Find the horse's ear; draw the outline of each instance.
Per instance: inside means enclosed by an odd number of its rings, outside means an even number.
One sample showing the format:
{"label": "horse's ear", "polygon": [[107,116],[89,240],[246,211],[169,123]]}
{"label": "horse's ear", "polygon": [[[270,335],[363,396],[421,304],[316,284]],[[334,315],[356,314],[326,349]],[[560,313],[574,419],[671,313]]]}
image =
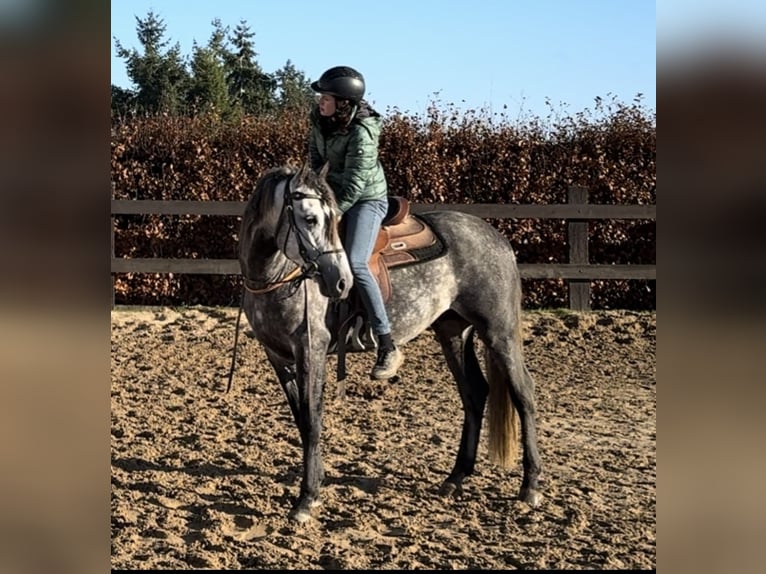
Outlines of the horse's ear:
{"label": "horse's ear", "polygon": [[294,182],[295,187],[305,181],[307,174],[311,173],[311,168],[308,162],[304,162],[295,174],[295,176],[291,182]]}
{"label": "horse's ear", "polygon": [[329,161],[327,161],[322,167],[318,175],[323,180],[325,180],[328,172],[329,172]]}

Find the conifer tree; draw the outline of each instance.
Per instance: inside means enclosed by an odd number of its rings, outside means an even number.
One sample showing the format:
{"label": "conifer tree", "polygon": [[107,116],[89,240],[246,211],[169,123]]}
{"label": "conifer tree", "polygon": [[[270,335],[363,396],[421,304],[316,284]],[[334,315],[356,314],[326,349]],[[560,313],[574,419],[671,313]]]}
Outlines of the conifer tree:
{"label": "conifer tree", "polygon": [[263,72],[256,59],[255,45],[252,39],[255,35],[243,19],[235,29],[230,39],[233,49],[226,55],[228,72],[227,81],[231,105],[242,112],[259,115],[274,110],[275,104],[276,80],[269,75]]}
{"label": "conifer tree", "polygon": [[200,112],[226,114],[229,108],[229,97],[226,79],[226,67],[225,63],[228,55],[226,48],[226,36],[229,30],[223,27],[219,19],[214,19],[213,24],[214,30],[206,47],[201,47],[194,41],[191,65],[192,75],[187,97],[191,113]]}
{"label": "conifer tree", "polygon": [[111,84],[111,112],[112,120],[123,120],[135,115],[136,109],[136,95],[134,91]]}
{"label": "conifer tree", "polygon": [[178,43],[167,49],[169,41],[164,38],[166,29],[165,22],[151,10],[144,19],[136,17],[138,39],[143,48],[143,54],[134,49],[127,49],[114,37],[118,57],[125,59],[128,76],[136,87],[136,111],[150,114],[160,112],[176,114],[183,110],[185,92],[187,88],[189,77]]}
{"label": "conifer tree", "polygon": [[302,71],[296,69],[289,58],[282,69],[276,71],[274,75],[279,89],[278,104],[281,109],[295,109],[308,111],[315,100],[314,93],[310,86],[310,82]]}

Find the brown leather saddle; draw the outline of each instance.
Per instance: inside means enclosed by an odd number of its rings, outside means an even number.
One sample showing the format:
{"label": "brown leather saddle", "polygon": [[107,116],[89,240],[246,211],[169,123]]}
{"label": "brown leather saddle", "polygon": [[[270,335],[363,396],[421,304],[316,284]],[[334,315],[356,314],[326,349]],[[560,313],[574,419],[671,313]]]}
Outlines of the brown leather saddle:
{"label": "brown leather saddle", "polygon": [[406,198],[398,196],[388,196],[389,208],[381,226],[369,263],[370,270],[377,280],[385,303],[391,297],[391,286],[389,269],[435,258],[444,253],[444,244],[426,221],[410,212],[410,203]]}
{"label": "brown leather saddle", "polygon": [[[406,198],[398,196],[388,196],[388,212],[383,220],[373,251],[368,263],[371,272],[378,282],[384,302],[388,302],[392,294],[392,288],[389,270],[398,267],[420,263],[440,257],[446,253],[445,243],[433,229],[425,218],[410,212],[410,203]],[[331,345],[331,352],[337,350],[338,356],[338,381],[345,379],[345,352],[373,350],[377,344],[372,333],[366,311],[356,290],[352,289],[349,299],[337,303],[338,322],[339,328],[336,339]],[[342,385],[339,389],[339,395],[343,396],[344,391]]]}

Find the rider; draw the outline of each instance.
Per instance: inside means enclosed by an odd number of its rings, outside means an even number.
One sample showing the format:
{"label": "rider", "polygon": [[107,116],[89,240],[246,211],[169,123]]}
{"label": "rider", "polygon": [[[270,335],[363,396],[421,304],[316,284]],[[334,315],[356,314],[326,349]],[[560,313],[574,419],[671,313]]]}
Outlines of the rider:
{"label": "rider", "polygon": [[368,264],[380,228],[388,207],[386,178],[378,156],[378,146],[382,123],[380,115],[364,100],[365,84],[363,76],[352,67],[338,66],[327,70],[310,87],[320,94],[317,105],[310,113],[311,128],[309,140],[309,151],[312,168],[317,171],[329,161],[327,180],[334,192],[346,226],[345,247],[351,268],[361,299],[370,318],[372,329],[378,340],[377,359],[371,373],[373,379],[383,380],[393,377],[403,362],[403,354],[392,339],[389,320],[378,283],[371,273]]}

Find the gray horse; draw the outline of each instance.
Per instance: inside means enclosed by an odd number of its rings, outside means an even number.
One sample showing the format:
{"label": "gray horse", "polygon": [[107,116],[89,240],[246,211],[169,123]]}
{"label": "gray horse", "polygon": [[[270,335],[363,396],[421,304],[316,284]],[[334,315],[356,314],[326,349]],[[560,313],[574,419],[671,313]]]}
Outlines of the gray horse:
{"label": "gray horse", "polygon": [[[442,211],[421,214],[448,247],[445,255],[426,262],[390,269],[391,296],[386,304],[394,338],[402,346],[429,328],[433,328],[458,387],[464,410],[463,429],[455,465],[440,489],[446,495],[462,491],[462,480],[473,473],[485,405],[488,401],[489,459],[506,468],[516,463],[518,446],[516,412],[519,416],[523,448],[523,476],[519,497],[534,507],[541,501],[538,480],[541,468],[536,436],[534,384],[523,360],[521,326],[521,287],[514,252],[504,237],[482,219],[458,212]],[[320,443],[326,358],[334,343],[339,322],[330,301],[348,298],[353,280],[338,231],[339,223],[334,196],[325,179],[326,172],[314,173],[306,164],[299,170],[285,167],[270,169],[260,178],[244,212],[239,239],[239,259],[245,286],[242,305],[255,337],[261,343],[285,393],[301,437],[303,449],[303,474],[299,497],[289,516],[300,522],[311,519],[310,509],[320,503],[320,487],[325,476]],[[474,349],[474,333],[484,342],[486,379]]]}

